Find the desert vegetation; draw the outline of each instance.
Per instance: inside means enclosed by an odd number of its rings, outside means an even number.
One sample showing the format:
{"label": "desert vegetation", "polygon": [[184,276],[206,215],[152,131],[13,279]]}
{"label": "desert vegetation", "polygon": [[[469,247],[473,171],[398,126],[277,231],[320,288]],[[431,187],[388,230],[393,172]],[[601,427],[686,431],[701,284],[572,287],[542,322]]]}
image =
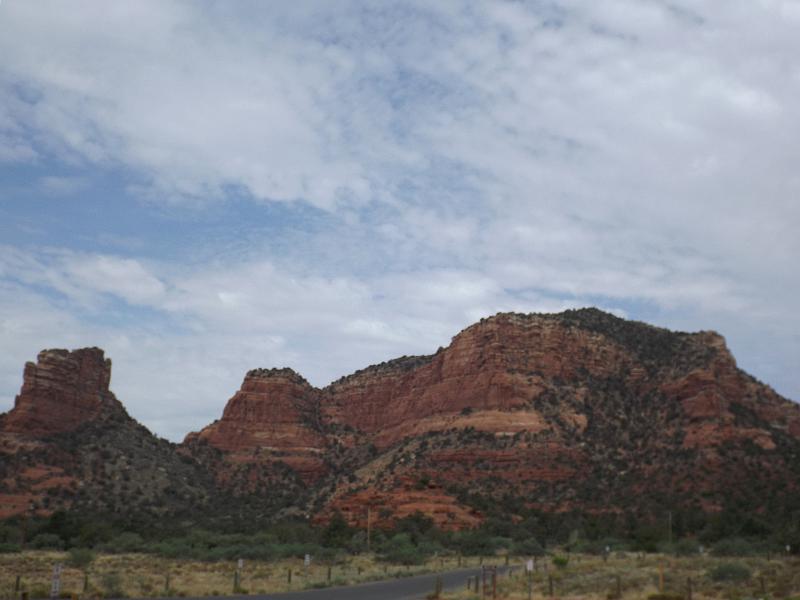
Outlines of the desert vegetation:
{"label": "desert vegetation", "polygon": [[[800,594],[800,562],[790,526],[752,536],[753,525],[740,520],[738,530],[724,515],[710,519],[698,532],[687,534],[683,520],[674,519],[672,531],[654,522],[627,522],[627,528],[615,529],[615,520],[529,514],[524,519],[506,520],[496,511],[478,529],[456,532],[437,529],[430,518],[418,513],[396,521],[393,527],[366,532],[351,526],[338,513],[327,523],[316,526],[304,520],[266,524],[255,531],[204,529],[192,523],[175,523],[158,529],[147,523],[134,532],[110,518],[100,519],[59,512],[46,519],[8,521],[0,526],[0,596],[17,598],[25,591],[31,599],[49,597],[53,566],[63,564],[60,595],[91,597],[148,597],[247,594],[315,588],[483,565],[511,567],[498,581],[498,598],[527,598],[528,578],[521,568],[528,559],[537,559],[531,582],[538,595],[578,596],[589,598],[686,598],[691,585],[693,598],[791,597]],[[474,598],[474,589],[468,592],[465,588],[441,597],[459,599]],[[306,554],[313,559],[305,565]]]}

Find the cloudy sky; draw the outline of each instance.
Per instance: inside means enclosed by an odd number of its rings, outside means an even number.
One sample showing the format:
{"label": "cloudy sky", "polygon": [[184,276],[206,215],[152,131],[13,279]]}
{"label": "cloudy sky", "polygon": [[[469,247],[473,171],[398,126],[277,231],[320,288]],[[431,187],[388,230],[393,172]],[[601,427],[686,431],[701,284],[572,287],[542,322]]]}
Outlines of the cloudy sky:
{"label": "cloudy sky", "polygon": [[675,0],[496,2],[101,2],[3,0],[0,6],[0,411],[12,407],[24,364],[44,348],[100,345],[114,361],[112,388],[138,420],[173,441],[217,418],[248,368],[290,365],[318,386],[366,365],[404,354],[431,353],[466,325],[499,311],[546,312],[591,305],[677,330],[715,329],[725,335],[741,366],[792,399],[800,400],[800,233],[800,3],[796,0]]}

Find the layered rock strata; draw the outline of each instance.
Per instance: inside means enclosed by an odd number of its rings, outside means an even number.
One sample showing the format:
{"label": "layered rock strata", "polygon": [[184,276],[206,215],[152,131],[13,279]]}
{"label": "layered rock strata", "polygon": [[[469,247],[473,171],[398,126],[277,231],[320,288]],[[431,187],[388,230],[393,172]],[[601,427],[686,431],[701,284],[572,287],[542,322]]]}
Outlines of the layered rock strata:
{"label": "layered rock strata", "polygon": [[225,409],[222,419],[186,440],[202,439],[226,453],[229,463],[277,461],[293,468],[303,480],[316,486],[316,506],[326,514],[338,509],[355,523],[363,519],[368,506],[383,505],[382,512],[398,518],[408,513],[408,506],[425,507],[444,527],[470,527],[481,513],[465,503],[468,496],[517,496],[530,506],[549,511],[619,512],[635,493],[663,494],[671,502],[695,504],[702,510],[720,510],[731,485],[778,480],[800,474],[800,408],[738,369],[722,337],[713,332],[677,333],[618,318],[591,308],[552,315],[500,314],[470,326],[434,355],[402,358],[364,369],[318,390],[310,386],[296,373],[285,370],[251,372]]}

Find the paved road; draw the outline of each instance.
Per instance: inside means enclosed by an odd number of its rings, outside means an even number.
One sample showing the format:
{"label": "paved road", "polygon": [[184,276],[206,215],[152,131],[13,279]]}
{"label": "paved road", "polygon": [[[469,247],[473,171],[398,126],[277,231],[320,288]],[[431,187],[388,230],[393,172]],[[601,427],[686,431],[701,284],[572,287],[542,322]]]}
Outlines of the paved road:
{"label": "paved road", "polygon": [[[480,568],[470,568],[434,574],[423,575],[368,583],[344,587],[333,587],[324,589],[278,593],[263,595],[252,595],[240,598],[251,600],[418,600],[433,592],[437,576],[442,576],[444,589],[455,589],[465,587],[467,578],[476,576],[480,574]],[[498,574],[506,569],[498,568]],[[232,600],[230,596],[223,600]],[[207,598],[203,600],[214,600]]]}

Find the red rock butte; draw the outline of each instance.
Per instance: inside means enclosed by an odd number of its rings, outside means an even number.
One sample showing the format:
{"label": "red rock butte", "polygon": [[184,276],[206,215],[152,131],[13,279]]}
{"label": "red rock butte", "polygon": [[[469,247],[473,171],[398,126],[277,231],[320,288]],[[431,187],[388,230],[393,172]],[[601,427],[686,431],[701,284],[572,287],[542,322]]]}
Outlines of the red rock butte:
{"label": "red rock butte", "polygon": [[121,406],[109,389],[111,374],[111,360],[104,357],[104,351],[98,348],[87,348],[71,351],[56,349],[39,352],[36,363],[28,362],[25,366],[21,393],[16,397],[14,408],[0,418],[0,429],[5,432],[23,434],[35,437],[43,437],[61,432],[72,431],[84,423],[96,419],[108,410],[119,410]]}

